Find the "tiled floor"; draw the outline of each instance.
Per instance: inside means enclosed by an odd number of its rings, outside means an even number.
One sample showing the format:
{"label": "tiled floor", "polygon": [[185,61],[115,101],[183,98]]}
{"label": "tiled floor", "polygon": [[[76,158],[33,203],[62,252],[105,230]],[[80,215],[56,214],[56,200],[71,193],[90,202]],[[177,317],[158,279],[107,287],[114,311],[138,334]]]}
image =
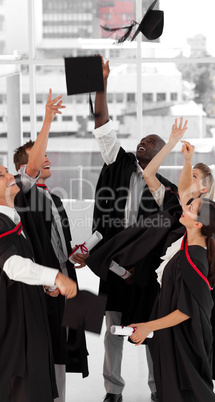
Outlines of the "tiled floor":
{"label": "tiled floor", "polygon": [[[102,402],[105,394],[103,383],[102,369],[103,363],[103,357],[104,351],[103,342],[105,326],[103,322],[103,325],[101,335],[97,335],[87,332],[86,334],[89,356],[88,360],[90,373],[88,377],[83,380],[81,374],[67,374],[67,394],[66,402]],[[145,355],[145,346],[140,346],[136,347],[125,340],[122,368],[122,375],[126,383],[126,384],[123,394],[123,402],[150,402],[150,392],[147,383],[147,377],[148,373]],[[98,292],[98,279],[88,268],[84,268],[77,271],[80,289],[86,289],[96,293]]]}

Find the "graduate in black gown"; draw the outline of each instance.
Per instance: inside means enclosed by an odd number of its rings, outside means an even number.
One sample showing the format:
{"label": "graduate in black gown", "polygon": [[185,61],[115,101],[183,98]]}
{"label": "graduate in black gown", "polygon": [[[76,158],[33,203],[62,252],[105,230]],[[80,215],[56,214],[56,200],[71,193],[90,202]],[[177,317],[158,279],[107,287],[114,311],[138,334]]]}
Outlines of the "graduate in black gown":
{"label": "graduate in black gown", "polygon": [[[158,174],[159,181],[162,183],[157,192],[151,193],[142,175],[142,171],[154,156],[166,144],[159,135],[151,134],[143,137],[137,146],[136,155],[131,152],[127,152],[121,147],[109,117],[107,101],[107,82],[109,74],[108,62],[104,63],[102,58],[104,88],[104,92],[97,92],[95,100],[95,128],[94,133],[99,146],[104,163],[96,186],[95,197],[95,204],[93,218],[93,231],[98,230],[103,236],[103,240],[97,245],[92,254],[98,250],[116,234],[122,232],[131,224],[149,216],[158,211],[163,211],[173,205],[179,205],[177,194],[177,187],[166,178]],[[107,295],[106,315],[105,350],[103,372],[106,394],[103,401],[110,402],[122,402],[122,394],[125,384],[121,374],[121,367],[123,352],[123,337],[113,337],[110,331],[110,326],[120,324],[122,315],[126,314],[130,299],[131,289],[120,277],[109,271],[105,282],[101,277],[99,292]],[[155,280],[152,286],[152,295],[156,290],[157,284]],[[100,265],[95,256],[95,267]],[[132,271],[133,265],[127,268]]]}
{"label": "graduate in black gown", "polygon": [[20,188],[16,184],[14,176],[10,175],[5,167],[0,166],[0,307],[0,373],[0,402],[52,402],[58,395],[55,379],[51,340],[50,336],[44,290],[43,286],[57,286],[61,293],[69,298],[74,297],[77,293],[77,286],[75,282],[58,271],[35,263],[33,248],[26,232],[21,224],[20,217],[14,208],[14,199]]}
{"label": "graduate in black gown", "polygon": [[[67,274],[70,278],[77,282],[76,272],[73,265],[68,258],[71,251],[71,236],[69,220],[61,200],[57,195],[52,193],[46,185],[46,181],[51,175],[51,163],[46,153],[48,138],[47,129],[40,140],[40,133],[35,142],[30,141],[15,150],[14,157],[14,161],[18,174],[16,178],[17,182],[21,189],[17,195],[15,201],[15,205],[21,216],[22,222],[31,240],[34,251],[35,259],[37,263],[56,268]],[[48,317],[51,334],[56,375],[59,394],[59,402],[65,402],[65,388],[66,372],[80,372],[85,378],[88,374],[87,350],[84,330],[81,327],[78,331],[70,329],[67,334],[66,328],[61,325],[65,304],[65,299],[57,289],[46,293],[46,300],[48,311]],[[24,193],[22,184],[23,176],[23,170],[29,168],[29,162],[33,160],[40,161],[39,168],[35,169],[37,176],[34,184],[28,191]],[[50,89],[48,100],[46,107],[46,116],[48,113],[50,123],[63,106],[61,99],[57,104],[58,108],[53,106],[53,103],[61,97],[51,100],[52,93]],[[77,262],[85,264],[82,259],[87,257],[79,254],[75,256]],[[35,157],[35,147],[38,151]]]}
{"label": "graduate in black gown", "polygon": [[[177,204],[164,211],[160,211],[125,229],[120,233],[114,236],[90,255],[86,260],[87,264],[93,272],[104,280],[107,278],[110,265],[113,259],[123,267],[130,266],[135,266],[132,287],[132,295],[128,310],[129,319],[141,320],[147,320],[149,316],[155,300],[155,293],[152,294],[152,281],[157,284],[156,290],[158,290],[157,276],[155,272],[161,262],[160,258],[165,254],[167,248],[174,242],[183,237],[185,232],[185,228],[179,221],[182,211],[181,205]],[[202,163],[198,163],[192,168],[194,148],[189,142],[184,141],[182,151],[184,158],[184,165],[179,180],[179,193],[185,204],[192,199],[205,197],[213,199],[214,195],[214,179],[209,167]],[[179,125],[176,118],[169,141],[154,157],[151,162],[147,165],[143,173],[150,189],[156,188],[159,184],[159,180],[155,174],[158,168],[170,151],[183,136],[183,120],[181,119]],[[144,264],[138,264],[143,258]]]}
{"label": "graduate in black gown", "polygon": [[215,401],[215,396],[213,392],[212,373],[212,347],[213,339],[211,323],[211,314],[213,303],[211,292],[212,288],[215,284],[215,245],[213,237],[215,230],[215,204],[211,199],[194,199],[189,205],[184,206],[180,221],[187,229],[182,242],[181,248],[169,261],[163,271],[160,293],[154,306],[150,321],[137,324],[132,322],[131,326],[137,328],[131,338],[138,346],[145,340],[150,332],[154,332],[153,338],[147,340],[152,355],[154,366],[154,370],[159,402],[200,402],[205,401],[210,402]]}
{"label": "graduate in black gown", "polygon": [[[127,316],[123,317],[122,325],[126,325],[129,322],[139,322],[148,320],[159,288],[156,271],[160,263],[160,259],[170,245],[182,237],[185,232],[184,226],[178,221],[181,214],[181,205],[178,203],[165,211],[161,211],[142,220],[135,225],[131,226],[113,237],[97,250],[91,254],[87,261],[88,266],[99,276],[104,280],[106,279],[112,259],[124,267],[129,266],[135,266],[130,301],[127,311]],[[186,141],[183,144],[182,151],[184,158],[184,166],[180,177],[179,184],[180,195],[186,203],[192,198],[196,198],[205,196],[212,199],[214,195],[214,179],[208,166],[201,163],[196,164],[192,170],[192,160],[194,151],[194,147]],[[157,189],[160,184],[156,173],[164,159],[183,136],[188,123],[183,124],[183,119],[178,123],[176,118],[172,130],[169,141],[144,169],[143,174],[150,190],[153,191]],[[152,384],[152,375],[153,369],[150,367],[150,376],[149,380]],[[147,348],[146,348],[148,363],[150,365],[150,356]],[[123,283],[123,279],[119,278]]]}

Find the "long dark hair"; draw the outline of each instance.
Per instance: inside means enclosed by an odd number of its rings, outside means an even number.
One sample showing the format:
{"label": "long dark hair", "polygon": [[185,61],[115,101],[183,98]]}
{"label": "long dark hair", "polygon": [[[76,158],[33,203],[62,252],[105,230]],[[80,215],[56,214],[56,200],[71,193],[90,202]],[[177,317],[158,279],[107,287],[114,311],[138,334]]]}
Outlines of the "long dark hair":
{"label": "long dark hair", "polygon": [[211,200],[206,198],[202,198],[202,201],[199,207],[199,209],[197,213],[198,215],[198,221],[202,223],[203,225],[201,228],[201,234],[206,237],[207,250],[209,265],[209,270],[208,279],[212,287],[214,287],[215,285],[215,241],[214,237],[215,231],[215,202]]}

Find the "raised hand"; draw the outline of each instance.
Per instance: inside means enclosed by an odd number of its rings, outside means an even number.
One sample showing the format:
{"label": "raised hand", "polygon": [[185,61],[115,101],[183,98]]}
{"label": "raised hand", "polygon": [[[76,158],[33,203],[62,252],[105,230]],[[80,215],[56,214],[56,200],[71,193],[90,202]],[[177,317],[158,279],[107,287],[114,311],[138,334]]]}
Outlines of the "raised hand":
{"label": "raised hand", "polygon": [[188,127],[187,126],[188,121],[186,120],[183,126],[183,118],[180,118],[180,122],[178,127],[178,123],[176,118],[175,120],[175,123],[173,124],[172,129],[169,140],[170,141],[176,142],[180,141]]}
{"label": "raised hand", "polygon": [[183,143],[181,151],[183,154],[186,161],[192,161],[193,154],[195,149],[195,146],[191,145],[189,142],[182,140],[184,141],[180,141]]}
{"label": "raised hand", "polygon": [[110,72],[109,63],[109,59],[105,64],[103,58],[101,55],[97,54],[96,53],[95,57],[101,57],[102,64],[103,76],[103,80],[107,80],[108,77]]}
{"label": "raised hand", "polygon": [[61,95],[56,98],[52,100],[52,91],[50,88],[46,107],[45,121],[52,122],[56,115],[57,114],[62,114],[62,112],[58,109],[62,109],[67,107],[61,104],[63,103],[62,99],[62,95]]}

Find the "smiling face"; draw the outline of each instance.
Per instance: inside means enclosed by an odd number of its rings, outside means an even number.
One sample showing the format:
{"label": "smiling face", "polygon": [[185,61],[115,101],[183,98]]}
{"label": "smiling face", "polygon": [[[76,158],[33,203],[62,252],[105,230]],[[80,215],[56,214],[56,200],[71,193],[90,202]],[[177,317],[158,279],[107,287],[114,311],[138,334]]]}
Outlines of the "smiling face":
{"label": "smiling face", "polygon": [[9,174],[7,168],[6,168],[1,165],[0,166],[0,204],[2,205],[13,206],[14,204],[14,200],[15,196],[19,191],[20,190],[15,181],[15,179],[13,175]]}
{"label": "smiling face", "polygon": [[44,181],[50,177],[51,177],[51,163],[46,153],[44,159],[44,160],[42,165],[40,179],[43,179]]}
{"label": "smiling face", "polygon": [[136,156],[141,166],[144,168],[160,150],[165,144],[165,142],[158,136],[154,134],[151,134],[141,139],[140,143],[137,146],[136,152]]}
{"label": "smiling face", "polygon": [[[51,163],[46,153],[44,159],[41,170],[41,172],[40,176],[38,180],[42,181],[43,182],[50,177],[51,177]],[[30,155],[31,149],[31,148],[27,149],[26,150],[26,154]]]}

